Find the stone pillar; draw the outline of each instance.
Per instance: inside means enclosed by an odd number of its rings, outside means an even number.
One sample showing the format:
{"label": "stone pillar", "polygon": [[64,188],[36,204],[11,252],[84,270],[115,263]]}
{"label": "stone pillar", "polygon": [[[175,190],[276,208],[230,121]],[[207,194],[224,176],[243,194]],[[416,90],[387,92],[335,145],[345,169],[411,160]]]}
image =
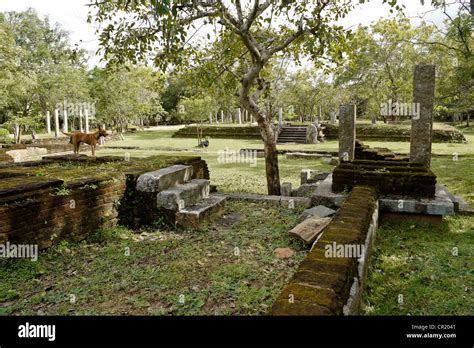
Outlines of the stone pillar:
{"label": "stone pillar", "polygon": [[79,110],[79,119],[80,131],[83,132],[84,132],[83,123],[83,112],[81,107]]}
{"label": "stone pillar", "polygon": [[336,112],[332,111],[329,113],[330,117],[330,123],[332,124],[336,122]]}
{"label": "stone pillar", "polygon": [[50,111],[46,111],[46,128],[47,134],[51,134],[51,120]]}
{"label": "stone pillar", "polygon": [[416,66],[415,69],[413,84],[413,102],[417,107],[419,114],[412,117],[410,144],[410,162],[421,163],[429,167],[431,162],[432,134],[434,101],[435,81],[435,65],[426,65],[422,64]]}
{"label": "stone pillar", "polygon": [[85,109],[85,132],[88,133],[89,133],[89,116],[88,114],[89,110],[87,109]]}
{"label": "stone pillar", "polygon": [[224,123],[224,113],[222,109],[221,112],[221,123]]}
{"label": "stone pillar", "polygon": [[281,185],[281,196],[291,196],[292,187],[292,183],[290,182],[283,182]]}
{"label": "stone pillar", "polygon": [[242,122],[242,117],[241,110],[239,107],[237,110],[237,119],[239,124],[243,123]]}
{"label": "stone pillar", "polygon": [[345,105],[340,107],[339,116],[339,157],[340,161],[350,161],[354,160],[355,143],[356,133],[356,112],[355,105]]}
{"label": "stone pillar", "polygon": [[282,126],[283,120],[283,109],[281,108],[280,107],[278,112],[279,120],[279,126]]}
{"label": "stone pillar", "polygon": [[68,132],[68,119],[67,110],[65,109],[63,109],[63,130],[64,132]]}
{"label": "stone pillar", "polygon": [[209,117],[210,124],[214,123],[213,122],[213,116],[211,111]]}
{"label": "stone pillar", "polygon": [[55,109],[54,115],[55,127],[55,137],[58,138],[59,136],[59,128],[60,130],[59,123],[59,109]]}

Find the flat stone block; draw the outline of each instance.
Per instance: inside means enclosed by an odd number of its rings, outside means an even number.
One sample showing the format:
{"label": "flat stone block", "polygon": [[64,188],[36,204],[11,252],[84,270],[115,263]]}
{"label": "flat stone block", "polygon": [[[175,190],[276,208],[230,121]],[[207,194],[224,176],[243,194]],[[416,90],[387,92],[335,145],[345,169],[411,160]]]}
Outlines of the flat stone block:
{"label": "flat stone block", "polygon": [[179,185],[168,190],[161,191],[157,195],[157,207],[175,211],[178,211],[195,204],[201,199],[209,197],[210,189],[209,180],[205,179],[195,179],[185,184]]}
{"label": "flat stone block", "polygon": [[301,240],[307,244],[311,244],[330,222],[332,219],[328,217],[312,217],[305,220],[299,224],[289,231],[290,236],[295,237]]}
{"label": "flat stone block", "polygon": [[299,197],[286,197],[274,195],[261,195],[257,194],[237,193],[230,193],[224,195],[230,200],[243,200],[253,202],[265,202],[277,206],[283,206],[291,209],[295,207],[309,207],[311,202],[309,198]]}
{"label": "flat stone block", "polygon": [[448,195],[442,187],[436,186],[435,196],[433,199],[427,198],[418,199],[414,198],[409,198],[402,196],[398,197],[394,196],[382,196],[379,198],[380,208],[381,212],[409,213],[435,215],[454,215],[454,204],[451,200]]}
{"label": "flat stone block", "polygon": [[173,166],[165,168],[160,169],[156,171],[145,173],[138,177],[136,187],[138,191],[147,192],[159,192],[189,181],[193,173],[193,167],[185,165],[173,165]]}
{"label": "flat stone block", "polygon": [[329,207],[339,207],[344,202],[347,197],[348,193],[340,192],[342,193],[332,193],[332,173],[326,179],[321,182],[315,192],[311,198],[311,205],[323,205]]}
{"label": "flat stone block", "polygon": [[176,215],[176,226],[180,228],[196,228],[200,226],[204,221],[208,221],[215,218],[219,216],[224,212],[226,205],[226,197],[222,196],[211,195],[211,196],[200,201],[191,207],[185,208],[179,211]]}
{"label": "flat stone block", "polygon": [[286,156],[287,159],[308,159],[312,160],[317,159],[326,158],[329,156],[325,154],[313,153],[308,153],[296,152],[294,153],[287,153]]}
{"label": "flat stone block", "polygon": [[310,197],[314,194],[316,190],[319,185],[319,183],[308,183],[304,184],[301,184],[299,188],[294,190],[291,192],[291,196],[298,197]]}
{"label": "flat stone block", "polygon": [[318,206],[313,207],[304,211],[300,217],[301,221],[306,219],[310,217],[321,217],[319,218],[327,217],[333,215],[336,211],[322,205],[318,205]]}

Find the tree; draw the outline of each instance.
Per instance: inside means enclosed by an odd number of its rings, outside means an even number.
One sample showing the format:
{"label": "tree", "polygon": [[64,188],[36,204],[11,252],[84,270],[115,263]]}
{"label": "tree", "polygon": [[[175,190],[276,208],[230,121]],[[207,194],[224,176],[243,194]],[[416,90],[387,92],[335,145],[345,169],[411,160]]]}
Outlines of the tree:
{"label": "tree", "polygon": [[[9,121],[10,126],[14,119],[13,126],[15,138],[19,143],[21,132],[31,128],[37,128],[41,123],[41,115],[52,108],[55,104],[66,99],[71,102],[81,99],[88,95],[85,82],[85,69],[81,68],[84,62],[84,51],[70,49],[68,34],[57,25],[50,25],[48,18],[40,18],[32,8],[22,12],[8,12],[0,14],[1,35],[5,37],[7,44],[0,46],[0,54],[11,57],[11,52],[14,52],[12,63],[0,63],[8,65],[5,69],[1,84],[8,86],[2,103],[0,112],[3,116],[2,122]],[[13,50],[7,47],[9,45],[13,45]],[[7,80],[15,82],[10,85]]]}
{"label": "tree", "polygon": [[111,125],[120,130],[124,130],[130,122],[143,126],[145,123],[149,123],[151,119],[155,119],[161,117],[165,112],[160,103],[160,96],[164,87],[164,82],[161,74],[153,71],[151,68],[144,67],[126,66],[113,70],[109,70],[96,68],[92,71],[90,81],[91,87],[91,93],[96,103],[97,118],[102,122]]}
{"label": "tree", "polygon": [[412,91],[412,77],[415,64],[436,62],[436,58],[430,51],[424,50],[410,43],[411,40],[425,39],[434,36],[434,27],[427,25],[421,25],[416,28],[412,27],[410,21],[403,16],[397,19],[380,19],[369,27],[359,27],[351,41],[353,49],[350,53],[347,63],[336,70],[336,77],[335,82],[337,86],[347,89],[349,99],[354,103],[363,105],[366,112],[374,117],[380,113],[380,102],[390,100],[397,102],[407,101],[411,99]]}
{"label": "tree", "polygon": [[[104,25],[100,33],[101,47],[109,64],[120,64],[128,61],[133,63],[144,60],[151,60],[158,66],[164,69],[170,64],[180,68],[192,66],[192,62],[199,61],[199,49],[202,48],[201,40],[193,40],[194,35],[191,30],[207,27],[217,41],[230,37],[232,42],[239,42],[244,49],[236,54],[232,47],[227,47],[221,53],[218,64],[222,61],[235,61],[230,65],[224,65],[222,72],[229,73],[237,79],[239,86],[237,93],[239,104],[249,112],[257,121],[264,144],[268,193],[280,195],[280,184],[273,114],[265,111],[265,106],[260,103],[260,97],[266,93],[272,84],[266,77],[265,70],[278,56],[288,54],[298,61],[304,54],[318,63],[329,58],[333,61],[340,61],[346,48],[346,37],[348,33],[342,26],[335,24],[353,8],[352,1],[346,0],[287,1],[277,2],[270,0],[262,1],[256,0],[242,4],[241,0],[236,0],[232,3],[223,0],[209,1],[176,2],[151,0],[133,1],[93,0],[92,5],[96,11],[89,19]],[[211,35],[207,34],[207,43],[212,42]],[[383,1],[392,5],[397,1]]]}
{"label": "tree", "polygon": [[197,122],[197,134],[198,146],[202,140],[202,123],[209,119],[209,116],[214,114],[217,110],[217,106],[213,100],[210,96],[197,96],[190,98],[183,98],[178,106],[179,112],[186,120],[191,121]]}

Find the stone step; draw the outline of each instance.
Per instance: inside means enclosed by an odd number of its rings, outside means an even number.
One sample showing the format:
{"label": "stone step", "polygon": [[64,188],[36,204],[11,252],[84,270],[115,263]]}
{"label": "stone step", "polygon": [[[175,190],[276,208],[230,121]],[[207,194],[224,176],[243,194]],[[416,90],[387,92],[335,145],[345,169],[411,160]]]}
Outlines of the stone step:
{"label": "stone step", "polygon": [[193,167],[188,165],[173,165],[173,166],[160,169],[156,171],[150,172],[145,173],[139,176],[137,180],[136,189],[143,192],[159,192],[171,188],[189,181],[193,173]]}
{"label": "stone step", "polygon": [[223,214],[225,210],[227,200],[225,196],[212,195],[208,198],[202,199],[194,205],[183,209],[179,211],[176,215],[176,226],[180,228],[196,228],[200,226],[203,222],[211,220]]}
{"label": "stone step", "polygon": [[305,143],[306,141],[306,139],[278,139],[278,142],[290,142]]}
{"label": "stone step", "polygon": [[280,134],[279,139],[306,139],[306,135],[298,136],[291,135],[293,136],[285,135],[281,135]]}
{"label": "stone step", "polygon": [[287,139],[291,139],[306,140],[306,136],[281,136],[277,139],[280,140]]}
{"label": "stone step", "polygon": [[157,195],[157,207],[175,211],[179,211],[195,204],[202,199],[209,197],[210,191],[210,182],[206,179],[193,179],[187,183],[178,185],[170,189],[161,191]]}

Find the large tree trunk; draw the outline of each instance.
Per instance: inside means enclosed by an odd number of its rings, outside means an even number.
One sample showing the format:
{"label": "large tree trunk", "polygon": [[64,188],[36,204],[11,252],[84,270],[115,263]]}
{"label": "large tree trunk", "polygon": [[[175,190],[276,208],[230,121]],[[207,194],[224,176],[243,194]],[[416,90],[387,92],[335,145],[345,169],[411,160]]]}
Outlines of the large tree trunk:
{"label": "large tree trunk", "polygon": [[267,183],[267,191],[269,195],[280,195],[281,193],[278,160],[278,153],[276,147],[276,143],[275,134],[272,128],[271,123],[266,120],[262,122],[258,122],[259,127],[264,144],[265,158],[266,175]]}

